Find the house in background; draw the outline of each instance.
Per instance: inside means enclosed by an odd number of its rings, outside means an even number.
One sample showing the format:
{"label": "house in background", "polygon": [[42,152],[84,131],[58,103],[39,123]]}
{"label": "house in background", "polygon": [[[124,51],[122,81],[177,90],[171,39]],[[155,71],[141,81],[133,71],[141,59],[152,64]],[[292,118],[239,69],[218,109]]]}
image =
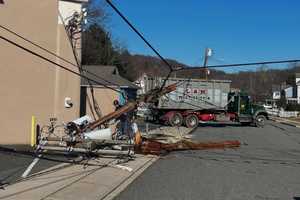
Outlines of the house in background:
{"label": "house in background", "polygon": [[134,83],[139,87],[138,92],[137,90],[137,95],[145,94],[146,92],[146,83],[149,76],[145,73],[142,73],[142,75],[140,75]]}
{"label": "house in background", "polygon": [[288,86],[288,87],[284,89],[285,93],[285,96],[288,104],[296,104],[298,103],[297,98],[298,100],[297,94],[297,90],[296,86]]}
{"label": "house in background", "polygon": [[[0,39],[0,92],[1,96],[0,105],[1,114],[0,118],[1,124],[1,134],[0,145],[23,145],[30,144],[31,122],[31,116],[36,116],[39,124],[48,124],[49,118],[54,117],[66,122],[75,118],[79,117],[80,93],[80,78],[68,72],[9,43]],[[8,28],[18,34],[26,38],[73,63],[76,63],[72,49],[64,24],[68,24],[68,19],[76,12],[80,13],[83,4],[89,0],[5,0],[0,6],[0,24]],[[3,29],[0,29],[0,35],[43,56],[72,70],[78,72],[77,68],[44,51]],[[80,49],[76,50],[79,59],[81,57]],[[77,44],[80,46],[80,39]]]}
{"label": "house in background", "polygon": [[297,103],[300,104],[300,73],[296,73],[295,76],[296,89],[297,88],[296,90],[297,94]]}
{"label": "house in background", "polygon": [[295,73],[294,78],[295,76],[295,82],[285,88],[284,89],[287,101],[287,103],[294,104],[300,104],[300,73]]}
{"label": "house in background", "polygon": [[286,100],[287,100],[287,103],[292,104],[300,104],[300,73],[295,73],[295,81],[289,85],[285,82],[279,85],[273,85],[272,87],[273,95],[272,93],[273,98],[272,99],[276,101],[280,99],[282,94],[282,91],[284,91]]}
{"label": "house in background", "polygon": [[116,110],[113,104],[113,100],[119,100],[120,104],[125,104],[126,98],[129,100],[135,100],[137,95],[137,90],[140,88],[134,84],[126,79],[120,76],[117,67],[113,66],[89,65],[85,65],[87,66],[82,66],[84,70],[90,72],[84,74],[89,78],[94,80],[98,82],[90,81],[84,78],[81,79],[81,98],[80,115],[83,116],[86,114],[92,116],[95,111],[93,107],[93,102],[91,91],[92,86],[94,93],[93,95],[97,102],[99,106],[102,115],[105,115]]}

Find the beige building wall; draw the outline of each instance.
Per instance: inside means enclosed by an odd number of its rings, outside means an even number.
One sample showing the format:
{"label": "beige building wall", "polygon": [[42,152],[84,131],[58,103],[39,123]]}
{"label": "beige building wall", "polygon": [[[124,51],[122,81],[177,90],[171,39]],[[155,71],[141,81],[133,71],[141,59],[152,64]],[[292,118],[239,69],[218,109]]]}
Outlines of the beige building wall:
{"label": "beige building wall", "polygon": [[[115,111],[115,106],[113,105],[113,101],[119,99],[119,93],[110,89],[105,88],[101,87],[97,87],[95,88],[94,89],[94,96],[100,108],[101,112],[103,116]],[[86,99],[86,114],[92,117],[93,119],[93,117],[88,101],[88,99]],[[112,131],[112,133],[115,133],[116,129],[116,124],[114,123],[109,126],[110,127]],[[87,98],[89,97],[92,105],[92,103],[91,92],[89,88],[87,88]],[[93,109],[96,118],[97,118],[97,116],[94,110]],[[92,107],[93,108],[93,104]]]}
{"label": "beige building wall", "polygon": [[[79,116],[80,100],[80,77],[72,74],[62,69],[57,67],[56,69],[55,84],[55,90],[54,101],[55,105],[54,112],[54,116],[55,116],[64,121],[74,119]],[[70,61],[76,65],[76,61],[74,57],[70,43],[64,27],[63,25],[58,25],[57,32],[58,32],[57,45],[57,54]],[[58,59],[56,62],[61,64],[78,73],[79,73],[78,68]],[[73,107],[68,109],[65,108],[65,98],[71,98],[72,104],[73,102]]]}
{"label": "beige building wall", "polygon": [[[79,116],[80,78],[73,75],[60,69],[54,65],[24,51],[0,39],[0,108],[1,112],[0,119],[1,128],[0,137],[0,144],[30,144],[31,118],[32,115],[36,116],[39,124],[44,125],[48,123],[50,117],[58,117],[59,121],[69,121]],[[34,42],[63,57],[75,63],[75,60],[63,26],[58,24],[58,0],[28,0],[24,1],[16,0],[10,0],[0,5],[0,24],[12,30]],[[5,37],[21,45],[69,68],[78,72],[78,70],[70,65],[45,52],[1,29],[0,30],[0,35]],[[68,109],[64,107],[64,103],[65,97],[70,97],[73,103],[73,107]]]}
{"label": "beige building wall", "polygon": [[[115,108],[113,104],[113,101],[119,99],[119,95],[117,92],[110,89],[105,88],[101,87],[98,87],[94,88],[94,96],[101,110],[102,115],[105,115],[115,111]],[[86,114],[90,115],[92,118],[92,113],[90,107],[88,103],[88,98],[86,101]],[[87,94],[90,98],[90,101],[92,101],[91,96],[91,92],[89,88],[87,88]]]}

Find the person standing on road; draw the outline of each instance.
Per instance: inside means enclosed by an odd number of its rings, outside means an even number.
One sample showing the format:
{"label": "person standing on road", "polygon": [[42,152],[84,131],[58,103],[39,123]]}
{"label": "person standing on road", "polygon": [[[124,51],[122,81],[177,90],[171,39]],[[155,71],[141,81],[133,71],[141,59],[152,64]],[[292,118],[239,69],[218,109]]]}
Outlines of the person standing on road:
{"label": "person standing on road", "polygon": [[[123,113],[119,118],[116,119],[119,120],[120,120],[119,127],[118,125],[119,132],[117,136],[117,138],[121,138],[125,136],[126,134],[127,136],[129,132],[128,128],[129,130],[128,126],[129,127],[128,115],[127,113]],[[115,111],[119,110],[122,106],[120,104],[118,100],[114,100],[114,102],[113,103],[115,107]]]}

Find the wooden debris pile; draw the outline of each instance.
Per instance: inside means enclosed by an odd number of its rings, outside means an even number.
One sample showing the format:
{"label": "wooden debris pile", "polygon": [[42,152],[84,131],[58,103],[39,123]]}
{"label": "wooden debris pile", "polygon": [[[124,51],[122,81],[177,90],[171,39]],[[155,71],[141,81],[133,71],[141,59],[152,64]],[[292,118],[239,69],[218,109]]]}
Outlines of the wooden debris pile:
{"label": "wooden debris pile", "polygon": [[204,142],[196,141],[191,138],[189,134],[192,130],[187,128],[179,127],[181,128],[175,127],[168,127],[161,129],[152,131],[152,133],[144,134],[140,135],[142,139],[139,144],[136,144],[136,152],[144,154],[151,154],[158,155],[173,151],[194,150],[220,149],[231,148],[236,148],[240,147],[241,143],[239,141],[235,140],[220,141],[214,142],[208,141],[210,142]]}

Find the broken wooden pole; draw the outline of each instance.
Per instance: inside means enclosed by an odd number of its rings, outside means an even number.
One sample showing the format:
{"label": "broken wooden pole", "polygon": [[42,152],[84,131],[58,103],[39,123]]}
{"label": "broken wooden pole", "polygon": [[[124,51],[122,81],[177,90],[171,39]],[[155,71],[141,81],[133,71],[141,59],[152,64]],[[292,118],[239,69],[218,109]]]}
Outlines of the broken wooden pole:
{"label": "broken wooden pole", "polygon": [[240,142],[236,140],[230,141],[210,142],[195,142],[188,140],[183,140],[176,143],[167,144],[159,142],[153,140],[149,140],[144,142],[143,143],[139,149],[140,149],[141,153],[146,154],[153,154],[158,155],[164,152],[190,150],[200,150],[215,149],[236,148],[240,147]]}
{"label": "broken wooden pole", "polygon": [[111,150],[98,150],[92,151],[88,149],[82,148],[63,147],[55,146],[57,147],[51,146],[41,146],[40,149],[43,150],[51,151],[66,152],[84,153],[91,153],[99,155],[103,155],[120,156],[118,155],[122,156],[130,154],[132,154],[132,152],[131,151],[127,151]]}

